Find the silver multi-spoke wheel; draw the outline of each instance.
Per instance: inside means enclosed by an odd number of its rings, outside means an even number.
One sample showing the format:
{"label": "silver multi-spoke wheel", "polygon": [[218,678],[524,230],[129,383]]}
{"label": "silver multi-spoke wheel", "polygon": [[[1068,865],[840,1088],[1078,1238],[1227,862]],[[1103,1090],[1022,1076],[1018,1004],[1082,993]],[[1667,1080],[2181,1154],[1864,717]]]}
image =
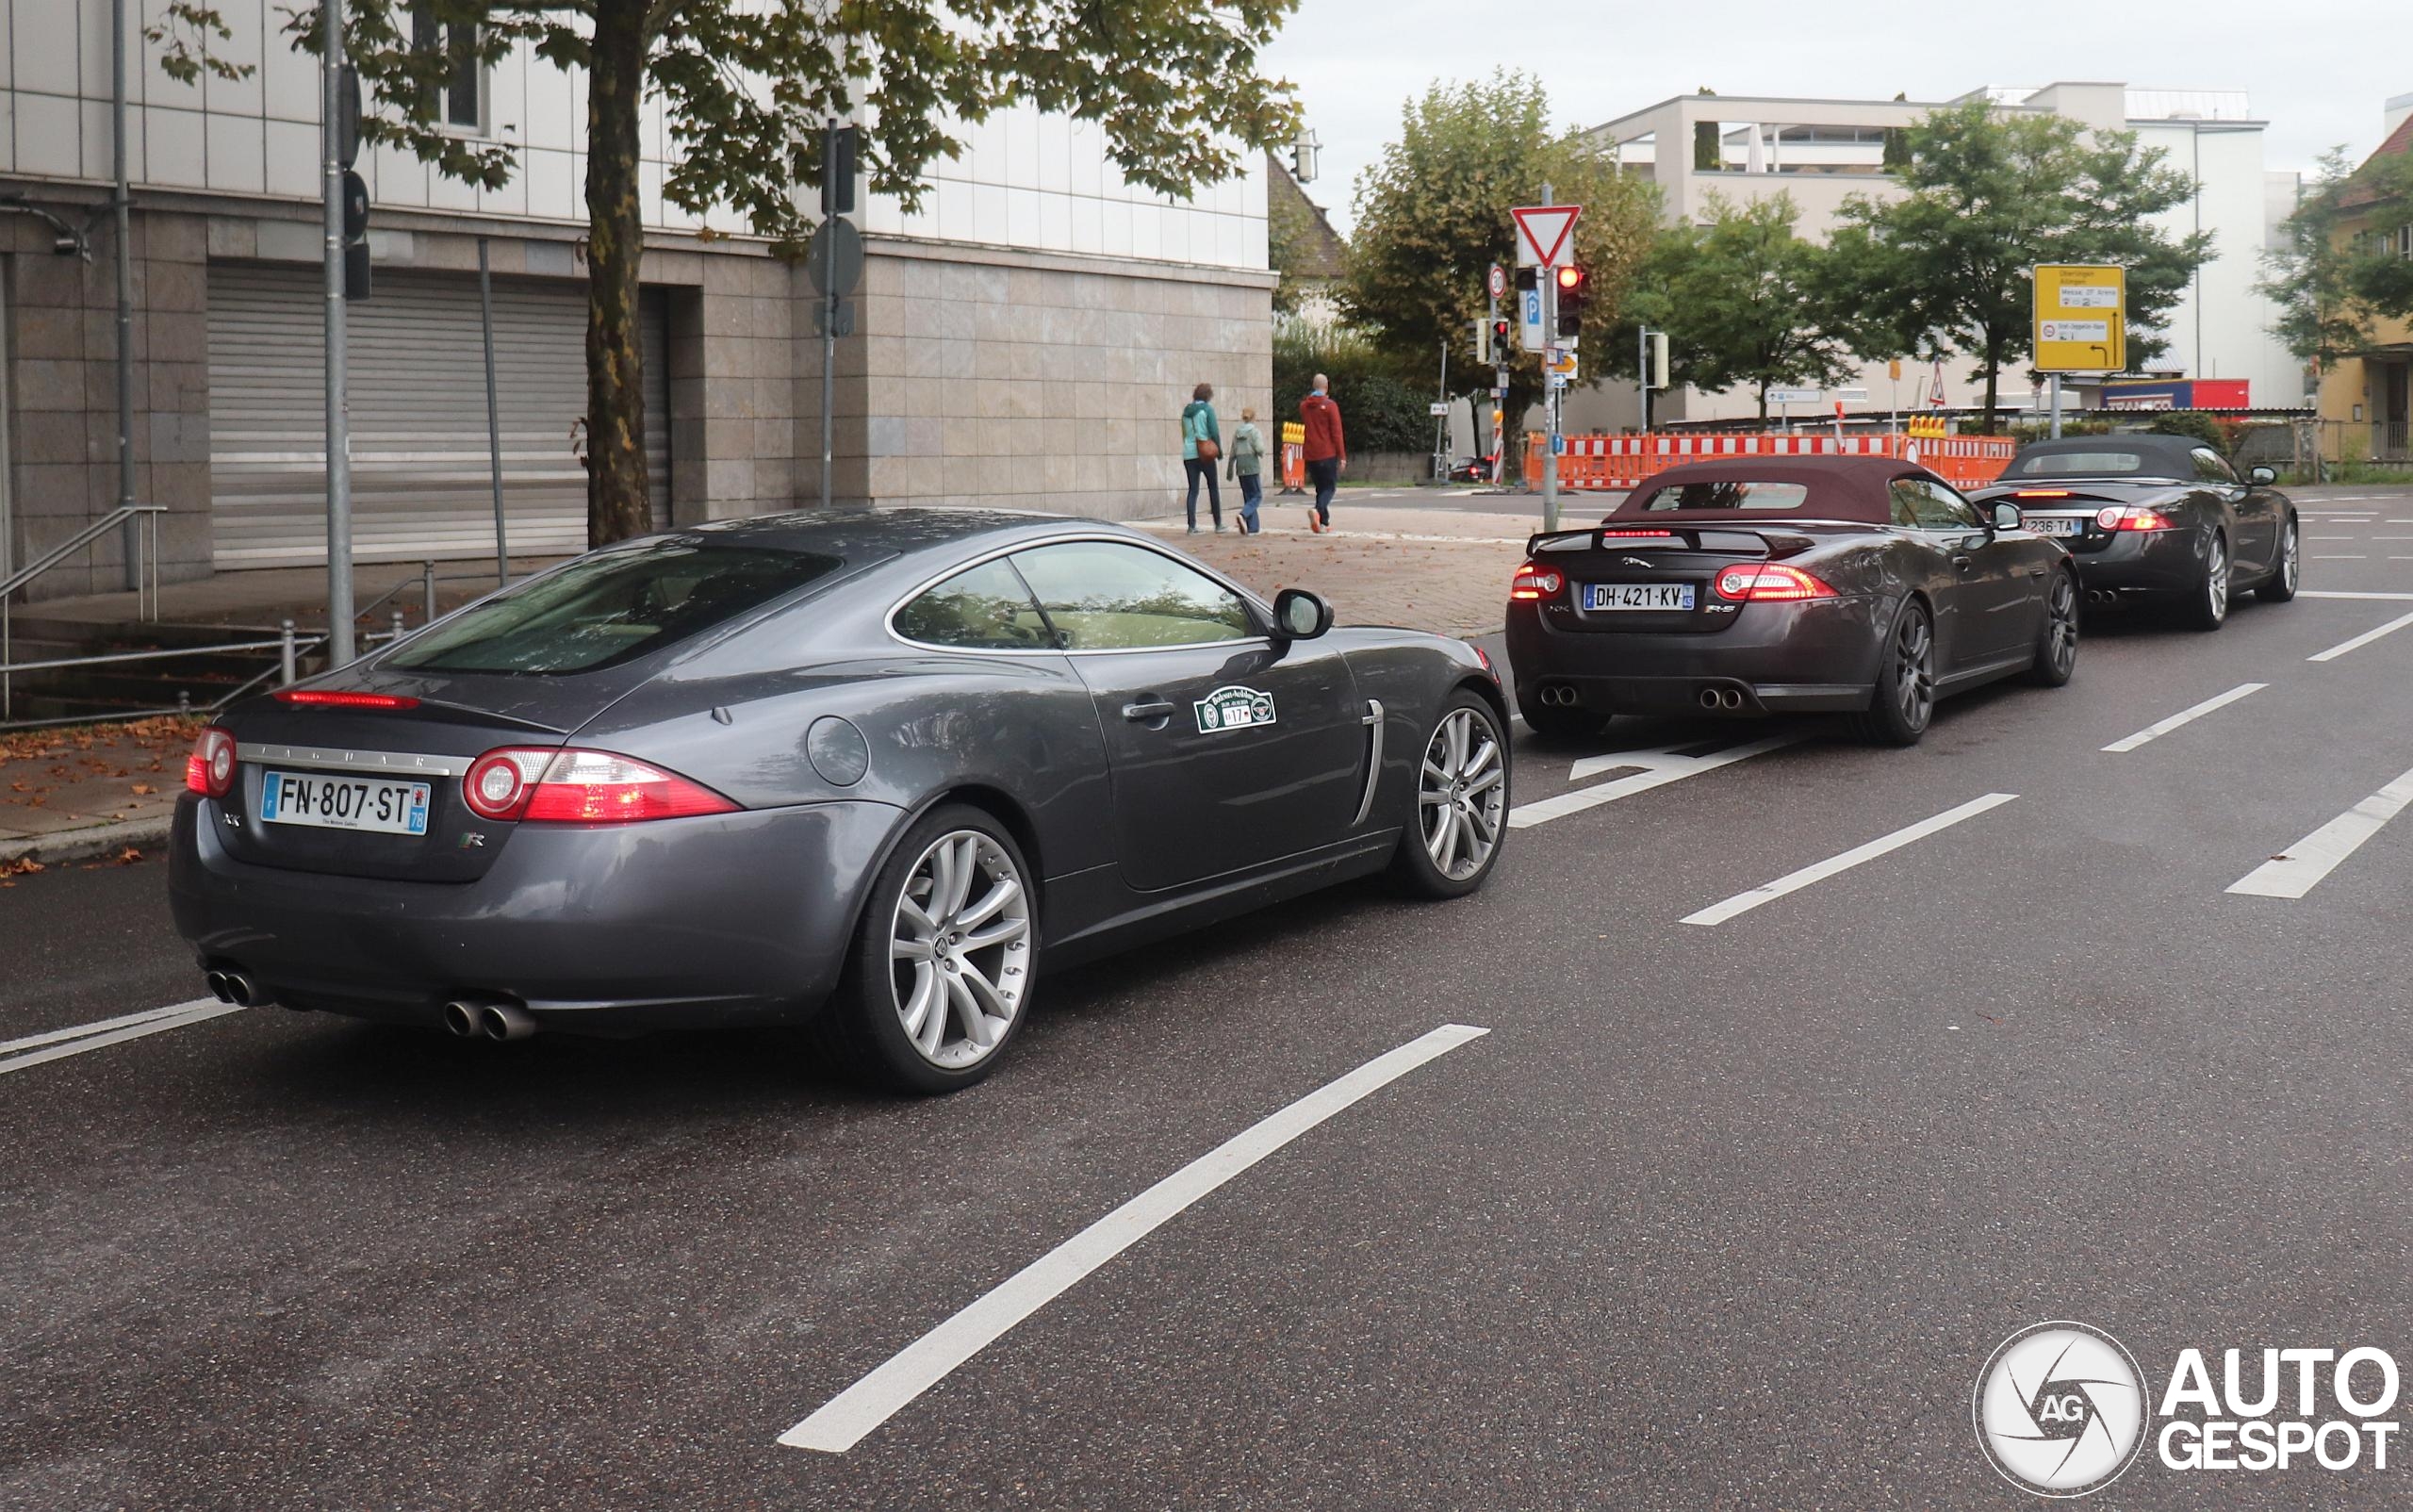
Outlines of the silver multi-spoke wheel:
{"label": "silver multi-spoke wheel", "polygon": [[2231,588],[2229,561],[2224,540],[2216,534],[2211,544],[2207,567],[2204,611],[2204,617],[2208,623],[2217,624],[2224,619],[2227,611]]}
{"label": "silver multi-spoke wheel", "polygon": [[2074,665],[2078,631],[2077,595],[2076,586],[2066,574],[2057,574],[2048,600],[2048,617],[2044,656],[2047,671],[2065,678]]}
{"label": "silver multi-spoke wheel", "polygon": [[1931,715],[1934,698],[1931,630],[1924,615],[1906,615],[1897,627],[1894,694],[1903,725],[1912,731],[1923,730]]}
{"label": "silver multi-spoke wheel", "polygon": [[1451,709],[1436,729],[1422,757],[1419,791],[1420,835],[1434,868],[1448,880],[1462,881],[1482,872],[1495,851],[1505,817],[1505,771],[1497,731],[1471,707]]}
{"label": "silver multi-spoke wheel", "polygon": [[906,1037],[922,1058],[941,1068],[959,1071],[983,1060],[1003,1042],[1021,1007],[1030,983],[1031,917],[1027,889],[1012,855],[991,835],[968,828],[941,835],[911,868],[894,912],[889,953],[895,1008]]}

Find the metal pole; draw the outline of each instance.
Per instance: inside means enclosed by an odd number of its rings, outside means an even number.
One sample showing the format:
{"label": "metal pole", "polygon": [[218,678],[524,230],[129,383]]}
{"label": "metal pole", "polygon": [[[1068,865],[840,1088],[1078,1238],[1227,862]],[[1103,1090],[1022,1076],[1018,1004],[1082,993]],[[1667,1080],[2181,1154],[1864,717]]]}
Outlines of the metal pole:
{"label": "metal pole", "polygon": [[[840,298],[834,291],[837,280],[831,277],[832,291],[819,295],[823,315],[823,343],[822,348],[820,503],[825,510],[830,506],[834,391],[835,325]],[[825,166],[834,162],[839,123],[831,117],[826,126],[821,161]],[[829,262],[834,274],[836,261],[834,245]],[[838,201],[825,198],[826,205],[833,207]]]}
{"label": "metal pole", "polygon": [[431,560],[423,563],[422,579],[422,614],[423,623],[432,623],[437,616],[437,592],[435,562]]}
{"label": "metal pole", "polygon": [[280,627],[279,671],[280,685],[289,685],[296,681],[298,657],[294,621],[289,618],[282,619]]}
{"label": "metal pole", "polygon": [[[1535,280],[1542,296],[1542,353],[1544,359],[1544,398],[1547,428],[1542,484],[1544,533],[1555,532],[1559,527],[1558,504],[1560,413],[1549,366],[1549,354],[1556,334],[1556,281],[1551,268],[1538,268]],[[1546,183],[1541,186],[1540,203],[1546,206],[1553,204],[1551,186]]]}
{"label": "metal pole", "polygon": [[[113,210],[115,244],[116,304],[116,388],[119,508],[133,504],[135,497],[135,462],[131,440],[134,354],[131,335],[132,286],[128,152],[127,17],[125,0],[114,0],[112,10]],[[122,532],[124,586],[140,592],[141,584],[140,520],[128,517]]]}
{"label": "metal pole", "polygon": [[[499,586],[508,586],[508,553],[501,461],[488,238],[483,236],[478,238],[478,251],[491,488],[496,541],[496,567]],[[433,564],[429,564],[428,618],[434,617]]]}
{"label": "metal pole", "polygon": [[2062,433],[2061,399],[2062,381],[2060,373],[2057,372],[2050,375],[2050,394],[2051,413],[2049,433],[2052,439],[2060,439]]}
{"label": "metal pole", "polygon": [[[1449,418],[1446,412],[1436,418],[1436,433],[1434,452],[1436,481],[1448,482],[1447,443]],[[1440,340],[1440,379],[1437,402],[1446,405],[1448,399],[1447,378],[1448,367],[1448,340],[1446,337]]]}
{"label": "metal pole", "polygon": [[1647,327],[1638,331],[1637,384],[1640,400],[1640,432],[1647,436],[1651,427],[1650,350],[1650,341],[1651,333]]}
{"label": "metal pole", "polygon": [[328,569],[327,640],[330,668],[354,660],[350,460],[346,388],[346,328],[342,179],[338,129],[345,19],[342,0],[323,0],[320,11],[323,38],[321,67],[325,400]]}

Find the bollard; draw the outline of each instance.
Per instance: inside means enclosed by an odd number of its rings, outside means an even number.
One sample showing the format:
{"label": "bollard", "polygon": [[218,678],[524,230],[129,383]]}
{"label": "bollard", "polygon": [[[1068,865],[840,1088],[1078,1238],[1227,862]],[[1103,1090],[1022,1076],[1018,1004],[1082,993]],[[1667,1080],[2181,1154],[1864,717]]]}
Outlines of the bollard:
{"label": "bollard", "polygon": [[180,688],[177,693],[178,712],[181,718],[189,718],[191,715],[191,697],[189,690]]}
{"label": "bollard", "polygon": [[389,644],[396,642],[402,638],[404,633],[404,616],[401,608],[392,611],[390,617],[390,633],[388,638]]}
{"label": "bollard", "polygon": [[422,623],[432,623],[437,616],[437,598],[435,564],[433,560],[424,563],[422,575],[423,586]]}
{"label": "bollard", "polygon": [[289,686],[297,680],[297,651],[294,622],[289,618],[281,620],[279,656],[280,685]]}

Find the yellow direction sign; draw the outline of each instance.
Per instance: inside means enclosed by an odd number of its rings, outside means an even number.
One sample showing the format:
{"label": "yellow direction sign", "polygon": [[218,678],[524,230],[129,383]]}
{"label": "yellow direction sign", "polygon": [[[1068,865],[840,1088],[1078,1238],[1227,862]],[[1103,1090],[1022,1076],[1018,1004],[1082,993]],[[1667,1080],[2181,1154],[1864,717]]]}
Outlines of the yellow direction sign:
{"label": "yellow direction sign", "polygon": [[2034,368],[2043,372],[2114,372],[2126,368],[2125,346],[2125,269],[2111,265],[2039,265],[2033,271]]}

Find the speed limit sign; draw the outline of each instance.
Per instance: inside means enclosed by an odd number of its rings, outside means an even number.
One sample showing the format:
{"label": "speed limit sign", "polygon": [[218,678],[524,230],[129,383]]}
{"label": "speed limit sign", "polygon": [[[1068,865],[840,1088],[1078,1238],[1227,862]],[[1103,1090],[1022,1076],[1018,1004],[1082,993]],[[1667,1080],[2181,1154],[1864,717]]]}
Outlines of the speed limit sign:
{"label": "speed limit sign", "polygon": [[1489,267],[1487,278],[1487,288],[1490,297],[1495,300],[1502,298],[1506,291],[1507,282],[1504,271],[1501,265],[1495,263]]}

